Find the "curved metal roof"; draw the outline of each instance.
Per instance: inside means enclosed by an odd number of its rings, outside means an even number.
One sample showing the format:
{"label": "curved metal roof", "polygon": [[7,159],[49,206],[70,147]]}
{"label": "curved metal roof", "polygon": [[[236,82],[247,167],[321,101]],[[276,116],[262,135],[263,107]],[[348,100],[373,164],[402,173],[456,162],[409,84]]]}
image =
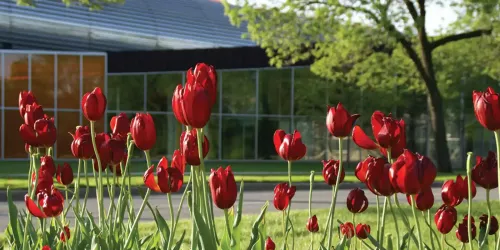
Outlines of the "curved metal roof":
{"label": "curved metal roof", "polygon": [[241,38],[241,34],[246,31],[244,27],[238,28],[231,25],[228,19],[224,14],[223,6],[218,2],[209,0],[126,0],[124,4],[105,5],[101,11],[90,11],[84,6],[74,6],[68,7],[59,0],[41,0],[35,2],[36,7],[18,6],[14,0],[0,1],[0,42],[5,42],[13,44],[14,48],[25,49],[31,48],[44,49],[73,50],[103,50],[108,51],[146,49],[180,49],[249,46],[256,46],[252,41]]}

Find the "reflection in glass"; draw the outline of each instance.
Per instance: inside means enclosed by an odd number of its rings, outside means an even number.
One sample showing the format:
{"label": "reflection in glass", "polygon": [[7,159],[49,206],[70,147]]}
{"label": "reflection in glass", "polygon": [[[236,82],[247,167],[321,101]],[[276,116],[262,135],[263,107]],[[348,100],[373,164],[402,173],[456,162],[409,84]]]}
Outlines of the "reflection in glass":
{"label": "reflection in glass", "polygon": [[107,97],[109,110],[144,110],[144,75],[123,75],[121,76],[108,76],[108,93]]}
{"label": "reflection in glass", "polygon": [[222,76],[223,100],[222,99],[223,107],[222,113],[237,113],[244,114],[255,113],[256,91],[256,86],[255,81],[256,75],[256,71],[230,71],[228,72],[221,72]]}
{"label": "reflection in glass", "polygon": [[255,118],[251,117],[240,118],[232,117],[223,117],[222,122],[222,159],[255,159]]}
{"label": "reflection in glass", "polygon": [[54,55],[39,55],[33,54],[31,58],[31,78],[32,84],[31,88],[33,92],[36,96],[37,100],[43,107],[50,108],[54,108]]}
{"label": "reflection in glass", "polygon": [[68,132],[74,134],[77,126],[79,125],[79,121],[80,113],[78,112],[67,112],[57,111],[57,122],[56,126],[57,130],[57,158],[74,158],[71,151],[71,145],[73,138]]}
{"label": "reflection in glass", "polygon": [[324,117],[310,117],[298,118],[296,117],[294,121],[296,130],[300,131],[302,138],[303,143],[307,146],[307,152],[304,159],[315,160],[321,160],[326,158],[326,139],[329,135],[326,128],[325,123]]}
{"label": "reflection in glass", "polygon": [[219,159],[220,154],[219,149],[219,115],[216,115],[212,114],[210,119],[208,123],[203,130],[205,135],[209,141],[210,145],[209,153],[205,159],[213,160],[215,159]]}
{"label": "reflection in glass", "polygon": [[146,99],[148,111],[172,111],[171,105],[172,101],[172,97],[176,86],[182,82],[182,74],[151,74],[147,75],[147,99]]}
{"label": "reflection in glass", "polygon": [[166,114],[161,115],[152,115],[156,130],[156,142],[154,146],[150,151],[151,158],[158,160],[163,156],[167,157],[173,153],[169,152],[167,147],[169,139],[173,139],[174,138],[169,138],[169,134],[170,135],[174,136],[174,133],[168,133],[172,130],[175,131],[175,126],[172,126],[172,129],[168,122],[168,118]]}
{"label": "reflection in glass", "polygon": [[[320,116],[326,114],[327,97],[328,89],[328,85],[330,82],[312,73],[308,67],[304,68],[294,68],[294,111],[295,115],[305,115]],[[329,105],[334,105],[333,103]]]}
{"label": "reflection in glass", "polygon": [[291,69],[272,69],[268,70],[259,70],[259,113],[264,114],[273,114],[290,115],[291,101]]}
{"label": "reflection in glass", "polygon": [[28,90],[28,54],[5,54],[4,57],[5,66],[4,64],[5,84],[5,107],[18,107],[18,101],[19,93],[24,90]]}
{"label": "reflection in glass", "polygon": [[287,133],[291,133],[290,129],[291,125],[290,118],[278,118],[264,117],[260,117],[258,121],[258,159],[279,159],[276,152],[273,142],[273,135],[277,129],[283,129]]}
{"label": "reflection in glass", "polygon": [[20,127],[24,122],[20,115],[18,110],[5,110],[5,119],[4,128],[5,132],[4,137],[6,146],[4,150],[5,154],[5,158],[28,158],[24,148],[24,143],[20,136],[18,131]]}
{"label": "reflection in glass", "polygon": [[57,75],[58,87],[57,91],[58,99],[58,103],[57,104],[58,108],[76,109],[80,109],[80,99],[83,94],[84,93],[80,93],[80,56],[66,55],[57,55]]}
{"label": "reflection in glass", "polygon": [[105,56],[83,56],[83,89],[84,93],[92,91],[95,87],[99,87],[104,90],[105,66]]}

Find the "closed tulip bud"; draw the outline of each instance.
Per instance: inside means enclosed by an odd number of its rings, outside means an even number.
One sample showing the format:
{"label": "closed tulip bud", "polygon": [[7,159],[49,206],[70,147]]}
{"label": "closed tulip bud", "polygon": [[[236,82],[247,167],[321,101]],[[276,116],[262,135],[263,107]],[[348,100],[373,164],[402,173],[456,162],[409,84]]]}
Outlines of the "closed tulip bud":
{"label": "closed tulip bud", "polygon": [[316,215],[313,215],[310,219],[309,217],[306,227],[308,231],[314,233],[319,231],[319,227]]}
{"label": "closed tulip bud", "polygon": [[[458,227],[456,230],[456,237],[463,243],[468,243],[469,241],[468,232],[468,228],[467,217],[465,217],[462,223],[459,223]],[[472,240],[474,240],[476,236],[476,226],[475,226],[473,218],[472,217],[471,226],[471,234]]]}
{"label": "closed tulip bud", "polygon": [[154,145],[156,141],[156,131],[154,121],[149,113],[143,114],[145,113],[137,113],[135,117],[132,120],[130,124],[130,131],[135,144],[138,148],[144,151],[150,150]]}
{"label": "closed tulip bud", "polygon": [[62,194],[56,189],[53,186],[51,192],[48,193],[44,192],[38,193],[37,197],[39,204],[38,206],[28,195],[25,196],[25,200],[26,206],[29,212],[34,216],[38,218],[42,218],[55,217],[59,216],[62,212],[64,208],[64,199]]}
{"label": "closed tulip bud", "polygon": [[54,120],[45,115],[45,117],[36,121],[33,127],[25,124],[22,124],[19,130],[21,136],[24,142],[34,147],[44,147],[48,148],[53,146],[57,139],[57,132],[56,128],[54,124]]}
{"label": "closed tulip bud", "polygon": [[281,183],[277,185],[276,186],[274,190],[274,205],[276,209],[282,211],[286,209],[294,196],[296,191],[296,187],[294,186],[288,187],[290,186],[286,183]]}
{"label": "closed tulip bud", "polygon": [[276,247],[275,244],[270,237],[267,237],[267,239],[265,243],[265,250],[275,250]]}
{"label": "closed tulip bud", "polygon": [[197,63],[193,71],[192,69],[187,70],[186,78],[187,82],[196,82],[202,85],[207,92],[209,96],[210,102],[211,107],[216,103],[217,93],[217,74],[214,66],[203,63]]}
{"label": "closed tulip bud", "polygon": [[479,156],[476,157],[476,164],[472,170],[471,176],[473,181],[480,186],[486,189],[493,189],[498,187],[498,181],[497,172],[498,174],[497,161],[496,156],[494,152],[489,151],[487,158],[482,158]]}
{"label": "closed tulip bud", "polygon": [[437,228],[440,233],[444,234],[448,234],[453,228],[457,221],[457,212],[455,208],[451,206],[447,206],[446,204],[443,204],[437,211],[435,214],[434,220]]}
{"label": "closed tulip bud", "polygon": [[225,169],[220,167],[216,170],[212,169],[209,178],[209,184],[213,201],[216,206],[221,209],[227,209],[233,206],[236,200],[237,194],[237,188],[236,184],[235,179],[230,166]]}
{"label": "closed tulip bud", "polygon": [[405,149],[404,153],[393,163],[389,172],[391,183],[395,190],[402,193],[412,195],[427,189],[432,185],[437,174],[436,168],[430,159],[424,156],[412,153],[410,150]]}
{"label": "closed tulip bud", "polygon": [[355,234],[355,231],[354,226],[351,222],[347,222],[345,223],[341,223],[339,227],[340,228],[340,232],[342,235],[348,239],[352,238]]}
{"label": "closed tulip bud", "polygon": [[[417,194],[415,198],[416,208],[421,211],[426,211],[433,207],[434,201],[434,196],[431,188],[427,188],[429,189],[424,190]],[[409,205],[413,205],[411,203],[411,196],[407,194],[407,200]]]}
{"label": "closed tulip bud", "polygon": [[19,109],[21,117],[24,119],[27,105],[32,105],[32,104],[37,102],[36,98],[32,92],[30,91],[21,91],[19,95]]}
{"label": "closed tulip bud", "polygon": [[[443,184],[441,193],[442,199],[444,203],[450,206],[456,206],[460,204],[462,200],[468,198],[468,191],[467,176],[464,180],[460,175],[457,175],[455,183],[452,179],[447,181]],[[472,198],[474,198],[476,194],[476,188],[474,183],[472,181],[471,186],[471,190]]]}
{"label": "closed tulip bud", "polygon": [[395,191],[390,182],[389,173],[391,165],[383,158],[378,158],[370,157],[364,162],[368,161],[368,163],[363,163],[367,165],[366,170],[366,179],[365,183],[368,188],[373,194],[381,196],[388,196],[393,195]]}
{"label": "closed tulip bud", "polygon": [[57,181],[61,184],[66,186],[71,184],[73,181],[74,175],[73,177],[73,172],[71,167],[68,163],[64,163],[63,166],[58,166],[56,176]]}
{"label": "closed tulip bud", "polygon": [[121,139],[126,140],[127,136],[127,135],[130,131],[130,122],[125,113],[121,113],[117,116],[113,116],[110,121],[110,126],[112,134],[120,137]]}
{"label": "closed tulip bud", "polygon": [[360,213],[365,211],[368,207],[368,200],[366,196],[365,195],[364,191],[358,188],[354,188],[356,189],[351,190],[348,195],[347,198],[347,202],[346,202],[348,210],[353,213]]}
{"label": "closed tulip bud", "polygon": [[[332,186],[336,184],[337,177],[339,173],[339,161],[337,160],[330,160],[326,161],[322,160],[323,167],[322,174],[325,181],[328,185]],[[343,168],[341,174],[340,172],[340,177],[339,184],[343,182],[345,175],[345,171]]]}
{"label": "closed tulip bud", "polygon": [[109,155],[109,161],[110,165],[117,165],[121,163],[126,153],[126,148],[125,141],[121,140],[118,136],[118,138],[111,138],[104,143],[103,147],[105,147],[105,151],[107,151]]}
{"label": "closed tulip bud", "polygon": [[85,93],[82,98],[81,105],[82,111],[85,117],[90,121],[97,121],[101,119],[105,113],[107,102],[106,98],[102,91],[98,86],[91,92]]}
{"label": "closed tulip bud", "polygon": [[[171,163],[171,167],[168,167],[168,161],[166,157],[162,157],[158,164],[156,171],[158,181],[156,181],[153,173],[155,165],[153,165],[146,171],[143,178],[146,186],[150,189],[156,192],[168,193],[180,191],[183,183],[183,166],[179,165],[177,160],[173,159]],[[177,149],[174,153],[174,156],[180,153]]]}
{"label": "closed tulip bud", "polygon": [[[495,216],[491,216],[490,226],[489,230],[488,235],[496,235],[494,234],[498,231],[499,227],[498,221]],[[484,214],[480,216],[480,228],[486,230],[488,218],[488,215]]]}
{"label": "closed tulip bud", "polygon": [[[185,158],[185,160],[189,165],[198,166],[200,165],[200,160],[199,156],[197,138],[197,133],[195,128],[191,130],[186,132],[186,131],[182,132],[180,139],[180,149]],[[203,157],[206,157],[208,154],[210,145],[208,138],[204,135],[202,146],[203,153]]]}
{"label": "closed tulip bud", "polygon": [[54,176],[56,172],[56,169],[54,161],[52,157],[50,156],[44,156],[40,157],[40,159],[41,164],[40,165],[40,171],[46,171],[50,176]]}
{"label": "closed tulip bud", "polygon": [[[60,235],[60,239],[62,242],[66,242],[66,240],[69,240],[71,236],[69,227],[68,226],[64,226],[64,232],[61,232]],[[66,237],[67,235],[67,239]]]}
{"label": "closed tulip bud", "polygon": [[284,130],[279,129],[274,132],[273,140],[276,151],[281,158],[287,161],[294,161],[299,160],[305,156],[306,152],[306,146],[302,143],[301,136],[300,132],[296,130],[291,134],[286,134]]}
{"label": "closed tulip bud", "polygon": [[326,120],[326,124],[327,128],[331,135],[340,138],[346,137],[350,135],[355,122],[360,116],[359,114],[350,115],[340,102],[339,102],[336,107],[332,107],[328,106],[328,110]]}
{"label": "closed tulip bud", "polygon": [[356,236],[360,239],[366,239],[370,233],[370,226],[366,224],[361,224],[361,223],[356,226]]}
{"label": "closed tulip bud", "polygon": [[85,160],[90,159],[95,156],[93,155],[95,154],[94,149],[92,144],[92,140],[90,132],[87,127],[78,126],[75,135],[71,134],[73,138],[73,140],[71,144],[71,149],[73,156],[79,159],[83,159]]}
{"label": "closed tulip bud", "polygon": [[31,127],[33,127],[36,121],[44,118],[44,112],[42,106],[41,106],[36,103],[32,103],[34,104],[29,104],[25,106],[24,120],[25,124]]}
{"label": "closed tulip bud", "polygon": [[500,129],[500,106],[499,95],[489,86],[485,92],[473,91],[473,102],[474,112],[477,119],[482,126],[491,131],[495,131]]}

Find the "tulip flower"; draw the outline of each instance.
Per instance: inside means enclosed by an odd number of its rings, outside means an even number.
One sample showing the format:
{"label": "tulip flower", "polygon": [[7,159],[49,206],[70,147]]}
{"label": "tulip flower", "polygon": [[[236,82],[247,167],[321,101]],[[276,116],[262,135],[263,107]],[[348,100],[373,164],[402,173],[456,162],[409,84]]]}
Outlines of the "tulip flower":
{"label": "tulip flower", "polygon": [[216,103],[217,95],[217,74],[214,66],[203,63],[197,63],[194,69],[190,68],[186,74],[186,78],[187,82],[196,82],[202,85],[208,93],[210,101],[211,107]]}
{"label": "tulip flower", "polygon": [[32,187],[36,186],[35,194],[37,194],[43,192],[50,193],[52,187],[54,183],[53,180],[53,176],[50,171],[46,169],[41,167],[38,171],[38,178],[36,182],[36,174],[32,172]]}
{"label": "tulip flower", "polygon": [[370,226],[366,224],[361,224],[361,223],[356,226],[356,236],[360,239],[366,239],[370,233]]}
{"label": "tulip flower", "polygon": [[37,206],[35,202],[27,194],[25,197],[25,202],[28,209],[30,213],[34,216],[38,218],[42,218],[55,217],[61,214],[63,210],[64,206],[64,199],[62,194],[54,187],[52,187],[51,192],[48,193],[44,192],[38,193],[38,201],[41,209]]}
{"label": "tulip flower", "polygon": [[363,175],[362,172],[365,171],[365,183],[368,189],[374,194],[380,196],[389,196],[395,193],[395,191],[390,182],[389,173],[391,166],[384,158],[376,158],[369,156],[366,160],[362,162],[360,169],[356,168],[356,174],[359,175],[358,179]]}
{"label": "tulip flower", "polygon": [[104,146],[103,152],[106,152],[110,155],[107,157],[109,160],[109,164],[112,165],[117,165],[121,163],[126,153],[126,148],[125,141],[119,138],[121,137],[117,136],[110,138],[109,139],[109,136],[102,146],[103,148]]}
{"label": "tulip flower", "polygon": [[[467,216],[465,216],[461,224],[460,222],[456,231],[456,237],[463,243],[468,243],[469,241],[468,233]],[[476,227],[474,223],[474,219],[472,217],[471,224],[471,234],[472,240],[474,240],[476,236]]]}
{"label": "tulip flower", "polygon": [[54,124],[54,119],[49,117],[45,115],[45,117],[36,121],[33,128],[26,124],[22,124],[19,130],[21,136],[25,143],[29,144],[30,146],[37,147],[52,147],[57,139],[57,132],[56,128]]}
{"label": "tulip flower", "polygon": [[392,185],[396,191],[411,195],[418,193],[429,188],[433,183],[437,173],[436,168],[430,159],[425,156],[413,153],[405,148],[404,153],[398,157],[398,159],[393,163],[389,172],[390,180]]}
{"label": "tulip flower", "polygon": [[40,157],[40,159],[41,164],[40,165],[40,171],[46,171],[50,176],[54,176],[56,172],[56,169],[54,161],[52,157],[50,156],[44,156]]}
{"label": "tulip flower", "polygon": [[[339,161],[337,160],[330,160],[326,161],[322,160],[323,167],[322,174],[325,182],[329,185],[332,186],[336,184],[337,177],[339,173]],[[340,176],[339,183],[339,184],[343,182],[345,175],[345,171],[343,168]]]}
{"label": "tulip flower", "polygon": [[[185,158],[185,160],[189,165],[198,166],[200,165],[200,161],[198,149],[197,137],[197,133],[196,129],[193,129],[189,131],[183,131],[180,137],[180,149]],[[208,138],[204,135],[202,146],[203,153],[203,157],[206,157],[208,154],[210,145]]]}
{"label": "tulip flower", "polygon": [[473,91],[473,102],[474,112],[477,119],[482,126],[491,131],[495,131],[500,129],[500,108],[499,95],[489,86],[485,92]]}
{"label": "tulip flower", "polygon": [[[468,190],[467,177],[463,178],[459,175],[457,175],[455,183],[452,179],[447,181],[443,184],[441,193],[442,199],[444,203],[450,206],[456,206],[460,204],[463,199],[468,199]],[[476,194],[476,188],[474,183],[472,181],[471,186],[471,190],[472,198],[474,198]]]}
{"label": "tulip flower", "polygon": [[125,113],[121,113],[117,116],[113,116],[110,121],[110,126],[112,134],[118,136],[123,140],[126,140],[127,136],[130,131],[130,122]]}
{"label": "tulip flower", "polygon": [[316,215],[313,215],[312,217],[308,219],[308,221],[306,225],[307,230],[310,232],[314,233],[319,231],[319,227]]}
{"label": "tulip flower", "polygon": [[352,238],[355,234],[355,231],[354,226],[351,222],[347,222],[345,223],[341,223],[339,227],[340,229],[340,233],[348,239]]}
{"label": "tulip flower", "polygon": [[81,105],[82,111],[85,117],[90,121],[96,121],[100,120],[103,116],[105,112],[107,101],[105,96],[100,88],[96,87],[92,92],[85,93],[82,98]]}
{"label": "tulip flower", "polygon": [[443,234],[448,234],[453,228],[457,221],[457,212],[455,208],[454,207],[443,204],[436,212],[434,217],[434,221],[439,232]]}
{"label": "tulip flower", "polygon": [[265,250],[275,250],[276,247],[275,244],[269,236],[268,236],[266,241],[265,244]]}
{"label": "tulip flower", "polygon": [[149,113],[143,114],[145,113],[137,113],[135,117],[132,120],[130,124],[130,131],[135,144],[138,148],[144,151],[150,150],[154,145],[156,141],[156,131],[154,121]]}
{"label": "tulip flower", "polygon": [[281,183],[277,185],[276,186],[274,190],[274,205],[276,209],[282,211],[286,209],[295,194],[296,190],[296,187],[294,186],[289,187],[288,183]]}
{"label": "tulip flower", "polygon": [[[101,162],[101,169],[103,172],[111,161],[111,157],[112,153],[110,153],[111,148],[107,145],[107,143],[110,139],[109,135],[104,133],[98,133],[100,134],[96,134],[95,139],[96,146],[98,150],[100,162]],[[94,154],[93,161],[93,167],[96,172],[100,171],[99,170],[99,165],[97,161],[97,158]]]}
{"label": "tulip flower", "polygon": [[296,130],[291,134],[286,134],[284,130],[279,129],[274,132],[273,140],[276,151],[280,157],[287,161],[294,161],[299,160],[305,156],[306,152],[306,146],[302,143],[301,136],[300,132]]}
{"label": "tulip flower", "polygon": [[476,157],[476,164],[472,170],[471,176],[473,181],[477,184],[486,189],[493,189],[498,187],[498,181],[497,172],[498,174],[496,154],[490,151],[489,152],[487,158],[482,158],[479,156]]}
{"label": "tulip flower", "polygon": [[118,165],[109,165],[109,168],[110,172],[114,174],[115,176],[120,177],[122,176],[122,172],[120,164],[116,164]]}
{"label": "tulip flower", "polygon": [[94,152],[90,130],[87,126],[78,126],[77,125],[75,134],[70,134],[73,138],[73,140],[71,144],[71,150],[74,157],[85,160],[94,157]]}
{"label": "tulip flower", "polygon": [[353,132],[353,140],[355,144],[364,149],[370,150],[379,149],[381,153],[387,156],[387,149],[391,149],[391,158],[394,159],[398,157],[403,153],[403,150],[406,146],[406,139],[405,124],[403,120],[395,120],[390,113],[387,117],[381,111],[375,111],[371,118],[372,129],[376,142],[370,139],[363,130],[359,126],[355,126]]}
{"label": "tulip flower", "polygon": [[365,195],[364,191],[358,188],[354,188],[356,189],[351,190],[348,195],[347,198],[347,202],[346,202],[348,210],[353,213],[361,213],[365,211],[368,207],[368,200],[366,196]]}
{"label": "tulip flower", "polygon": [[237,188],[234,176],[230,166],[225,169],[220,167],[216,170],[212,169],[209,178],[209,183],[212,199],[214,203],[218,208],[223,209],[227,209],[233,206],[236,200],[237,196]]}
{"label": "tulip flower", "polygon": [[69,227],[68,226],[64,226],[64,232],[61,232],[60,235],[60,239],[62,242],[66,242],[66,235],[68,240],[71,238],[70,231]]}
{"label": "tulip flower", "polygon": [[339,102],[336,107],[332,107],[328,106],[328,108],[326,120],[326,124],[327,128],[331,135],[336,136],[334,137],[341,138],[346,137],[350,135],[355,122],[360,116],[359,114],[350,115],[340,102]]}
{"label": "tulip flower", "polygon": [[[426,211],[433,207],[434,201],[434,196],[431,188],[430,187],[427,189],[423,190],[417,194],[415,198],[416,208],[421,211]],[[407,200],[409,205],[413,205],[411,203],[411,196],[407,194]]]}
{"label": "tulip flower", "polygon": [[366,172],[368,171],[368,167],[376,158],[370,155],[366,158],[366,159],[358,163],[355,170],[355,175],[360,182],[365,183],[366,181]]}
{"label": "tulip flower", "polygon": [[46,245],[44,246],[43,246],[41,250],[51,250],[50,246]]}
{"label": "tulip flower", "polygon": [[23,117],[25,124],[31,127],[34,127],[35,122],[40,119],[44,119],[44,113],[43,109],[41,105],[39,105],[35,102],[36,103],[26,105],[25,108],[24,113],[24,117]]}
{"label": "tulip flower", "polygon": [[68,163],[64,163],[63,166],[58,166],[56,176],[57,181],[61,184],[66,186],[70,185],[73,181],[73,171],[71,167]]}
{"label": "tulip flower", "polygon": [[152,190],[156,192],[168,193],[180,191],[183,183],[184,167],[186,166],[182,166],[182,158],[180,155],[180,151],[176,150],[175,149],[173,159],[172,157],[171,167],[168,167],[168,160],[164,157],[159,161],[156,172],[157,176],[157,182],[153,174],[154,169],[154,165],[147,169],[144,175],[144,182],[147,187]]}
{"label": "tulip flower", "polygon": [[[494,234],[498,231],[499,227],[498,221],[495,216],[491,216],[490,228],[489,229],[488,235],[496,235]],[[488,215],[484,214],[480,216],[480,229],[482,229],[486,230],[488,218]]]}
{"label": "tulip flower", "polygon": [[27,105],[32,105],[32,104],[37,102],[36,98],[32,92],[30,91],[21,91],[19,95],[19,109],[21,117],[24,119]]}

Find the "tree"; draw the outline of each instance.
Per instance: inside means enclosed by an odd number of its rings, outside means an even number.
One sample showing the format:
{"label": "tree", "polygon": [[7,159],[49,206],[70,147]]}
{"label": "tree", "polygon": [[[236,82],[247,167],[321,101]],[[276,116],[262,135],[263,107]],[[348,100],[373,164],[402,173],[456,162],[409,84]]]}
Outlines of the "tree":
{"label": "tree", "polygon": [[[279,67],[285,64],[292,64],[302,60],[313,59],[312,69],[315,73],[332,79],[346,77],[359,85],[368,79],[374,84],[385,87],[392,92],[396,85],[417,90],[425,90],[429,115],[431,120],[436,151],[437,164],[440,171],[451,171],[450,155],[446,139],[443,99],[436,77],[439,69],[435,64],[438,49],[454,42],[467,40],[473,38],[492,35],[498,16],[500,4],[498,0],[451,0],[447,1],[411,0],[286,0],[276,7],[258,6],[246,2],[230,5],[224,0],[226,13],[234,25],[246,24],[250,38],[266,50],[271,64]],[[430,37],[426,28],[427,12],[429,4],[450,4],[446,7],[462,10],[459,15],[460,21],[448,27],[447,32],[435,37]]]}
{"label": "tree", "polygon": [[[61,0],[62,2],[68,6],[73,5],[81,5],[89,8],[89,10],[99,10],[103,8],[105,6],[109,4],[122,4],[126,1],[124,0]],[[25,6],[29,6],[36,7],[36,2],[33,0],[16,0],[18,5]]]}

